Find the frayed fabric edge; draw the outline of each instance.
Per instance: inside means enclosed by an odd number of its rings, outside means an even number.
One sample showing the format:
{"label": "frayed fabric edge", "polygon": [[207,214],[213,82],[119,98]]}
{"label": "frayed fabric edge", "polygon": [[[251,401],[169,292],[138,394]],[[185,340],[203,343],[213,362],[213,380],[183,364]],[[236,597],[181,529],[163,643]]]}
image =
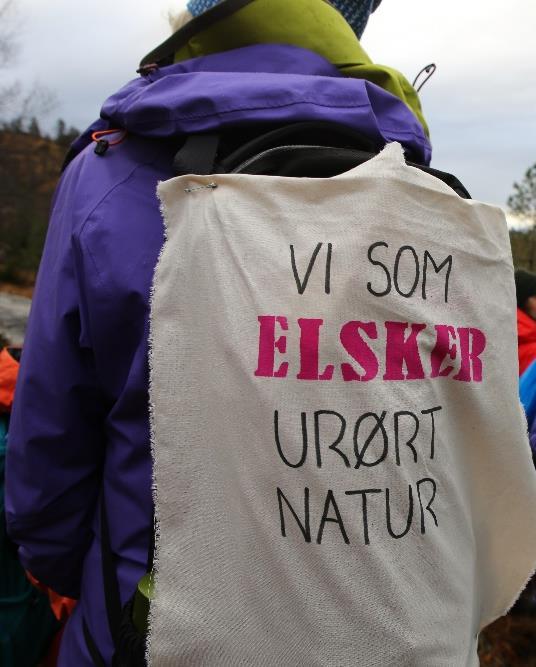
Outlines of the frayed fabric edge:
{"label": "frayed fabric edge", "polygon": [[517,591],[504,610],[499,611],[495,611],[480,625],[479,634],[488,626],[500,618],[504,617],[511,611],[534,576],[536,576],[536,556],[533,561],[532,568],[529,575],[521,580],[521,584]]}
{"label": "frayed fabric edge", "polygon": [[[149,325],[148,348],[149,383],[148,393],[149,397],[149,407],[150,442],[152,466],[152,495],[154,511],[154,518],[153,529],[155,533],[154,537],[153,574],[153,591],[155,596],[158,587],[159,557],[160,524],[158,514],[158,491],[155,478],[156,458],[155,410],[152,398],[153,394],[153,384],[154,336],[153,309],[155,294],[158,287],[160,268],[161,263],[168,241],[167,210],[161,191],[161,187],[164,182],[159,182],[156,190],[164,231],[164,241],[158,257],[153,276],[149,300]],[[153,629],[153,604],[150,600],[149,608],[145,654],[146,665],[151,666],[151,644]]]}

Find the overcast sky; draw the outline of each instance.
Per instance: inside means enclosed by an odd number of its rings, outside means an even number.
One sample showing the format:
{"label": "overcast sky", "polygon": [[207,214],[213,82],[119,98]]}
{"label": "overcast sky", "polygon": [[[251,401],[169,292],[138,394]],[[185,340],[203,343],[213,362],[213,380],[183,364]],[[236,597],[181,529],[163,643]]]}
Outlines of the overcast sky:
{"label": "overcast sky", "polygon": [[[370,21],[362,42],[373,60],[399,68],[411,81],[424,64],[435,62],[439,69],[422,91],[422,102],[429,125],[434,149],[433,166],[457,174],[475,198],[504,206],[514,180],[520,179],[528,166],[536,161],[536,4],[535,0],[442,0],[385,0]],[[184,1],[152,0],[143,3],[124,0],[77,2],[70,0],[18,0],[21,51],[11,75],[28,82],[38,81],[56,91],[59,103],[48,122],[60,116],[81,129],[97,117],[102,101],[135,74],[139,59],[169,34],[166,12],[184,7]]]}

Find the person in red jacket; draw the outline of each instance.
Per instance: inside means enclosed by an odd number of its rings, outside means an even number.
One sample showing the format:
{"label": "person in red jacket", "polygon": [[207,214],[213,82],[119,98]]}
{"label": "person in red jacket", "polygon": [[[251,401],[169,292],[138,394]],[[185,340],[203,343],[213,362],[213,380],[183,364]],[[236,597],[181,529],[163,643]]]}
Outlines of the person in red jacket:
{"label": "person in red jacket", "polygon": [[516,270],[515,275],[517,310],[518,344],[519,370],[520,376],[536,358],[536,274],[523,270]]}

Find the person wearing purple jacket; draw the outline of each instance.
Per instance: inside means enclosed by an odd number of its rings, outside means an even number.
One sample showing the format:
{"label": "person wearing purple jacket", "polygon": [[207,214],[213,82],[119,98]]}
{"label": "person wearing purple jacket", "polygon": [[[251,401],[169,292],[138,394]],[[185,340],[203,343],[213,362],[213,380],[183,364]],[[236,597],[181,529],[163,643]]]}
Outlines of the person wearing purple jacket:
{"label": "person wearing purple jacket", "polygon": [[[148,355],[149,303],[153,273],[163,241],[163,224],[156,195],[156,183],[173,177],[173,158],[185,136],[195,133],[224,132],[235,127],[273,126],[308,120],[332,121],[358,131],[380,149],[386,142],[399,141],[413,161],[428,165],[432,151],[416,93],[399,73],[372,65],[343,16],[323,0],[226,0],[182,28],[145,60],[141,75],[103,103],[101,117],[74,144],[54,198],[48,234],[36,286],[12,418],[7,465],[6,509],[9,532],[18,545],[22,563],[36,578],[62,595],[80,599],[65,631],[59,659],[60,667],[88,667],[93,664],[83,629],[85,624],[106,665],[111,664],[113,646],[107,619],[101,560],[100,505],[105,503],[122,604],[129,599],[147,568],[152,523],[151,460],[148,403]],[[266,24],[265,12],[277,12],[278,21]]]}

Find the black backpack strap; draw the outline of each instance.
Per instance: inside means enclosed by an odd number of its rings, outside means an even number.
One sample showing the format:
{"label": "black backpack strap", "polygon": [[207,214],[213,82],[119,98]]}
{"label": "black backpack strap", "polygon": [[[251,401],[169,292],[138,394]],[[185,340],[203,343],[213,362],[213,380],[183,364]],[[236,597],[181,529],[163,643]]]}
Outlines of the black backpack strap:
{"label": "black backpack strap", "polygon": [[[104,495],[101,493],[100,522],[102,571],[106,613],[115,653],[121,620],[121,602],[114,556],[111,549],[109,528]],[[83,631],[85,642],[95,667],[106,667],[105,663],[91,634],[85,620],[83,620]]]}
{"label": "black backpack strap", "polygon": [[376,154],[347,148],[339,148],[324,146],[305,146],[289,145],[269,149],[247,160],[233,169],[232,173],[238,173],[255,175],[273,175],[289,177],[330,178],[345,172],[372,158]]}
{"label": "black backpack strap", "polygon": [[438,170],[434,168],[407,162],[408,165],[418,168],[423,172],[428,173],[444,182],[444,183],[450,187],[461,197],[465,199],[471,199],[471,195],[458,178],[452,174]]}
{"label": "black backpack strap", "polygon": [[[109,526],[104,495],[101,494],[101,509],[100,522],[102,571],[105,601],[106,613],[114,650],[113,665],[119,665],[117,655],[120,637],[124,635],[125,622],[123,616],[115,559],[111,546]],[[107,667],[90,633],[85,620],[82,627],[86,644],[95,667]],[[149,569],[151,568],[154,555],[154,547],[155,531],[153,525],[148,556],[150,562]],[[136,651],[137,644],[130,647],[133,655],[144,655],[144,651]],[[127,616],[131,626],[130,617],[132,609],[131,600]],[[143,647],[146,638],[142,636],[138,643],[142,641]],[[141,657],[139,665],[145,664]]]}
{"label": "black backpack strap", "polygon": [[87,624],[85,620],[83,620],[83,631],[84,637],[88,651],[95,667],[106,667],[104,660],[101,655],[89,631]]}
{"label": "black backpack strap", "polygon": [[106,609],[109,627],[114,647],[117,645],[117,641],[121,619],[121,600],[114,555],[111,548],[109,527],[104,494],[101,497],[101,545],[102,569]]}
{"label": "black backpack strap", "polygon": [[[338,148],[322,146],[298,146],[292,145],[272,148],[252,157],[236,167],[232,173],[254,174],[317,178],[329,178],[345,172],[373,158],[377,154],[349,148]],[[471,199],[470,194],[460,181],[451,174],[407,161],[408,166],[412,166],[432,175],[442,181],[464,199]]]}
{"label": "black backpack strap", "polygon": [[238,172],[239,166],[258,155],[277,148],[292,146],[321,146],[333,148],[341,148],[354,149],[375,154],[381,150],[382,145],[376,144],[363,133],[343,125],[329,121],[302,121],[285,125],[260,134],[243,144],[219,161],[217,172],[225,173]]}
{"label": "black backpack strap", "polygon": [[[221,136],[212,134],[189,135],[174,157],[173,166],[176,175],[192,174],[207,175],[215,173],[242,173],[289,176],[329,177],[349,169],[375,156],[384,146],[376,146],[364,135],[343,125],[326,121],[305,121],[290,124],[265,132],[243,144],[229,154],[217,159]],[[422,170],[441,180],[454,190],[461,198],[470,199],[470,193],[454,175],[412,161],[410,153],[405,159],[408,165]]]}
{"label": "black backpack strap", "polygon": [[207,175],[214,173],[214,166],[219,144],[219,135],[213,134],[194,134],[188,136],[185,142],[176,154],[173,161],[173,168],[174,172],[177,176],[187,174]]}

